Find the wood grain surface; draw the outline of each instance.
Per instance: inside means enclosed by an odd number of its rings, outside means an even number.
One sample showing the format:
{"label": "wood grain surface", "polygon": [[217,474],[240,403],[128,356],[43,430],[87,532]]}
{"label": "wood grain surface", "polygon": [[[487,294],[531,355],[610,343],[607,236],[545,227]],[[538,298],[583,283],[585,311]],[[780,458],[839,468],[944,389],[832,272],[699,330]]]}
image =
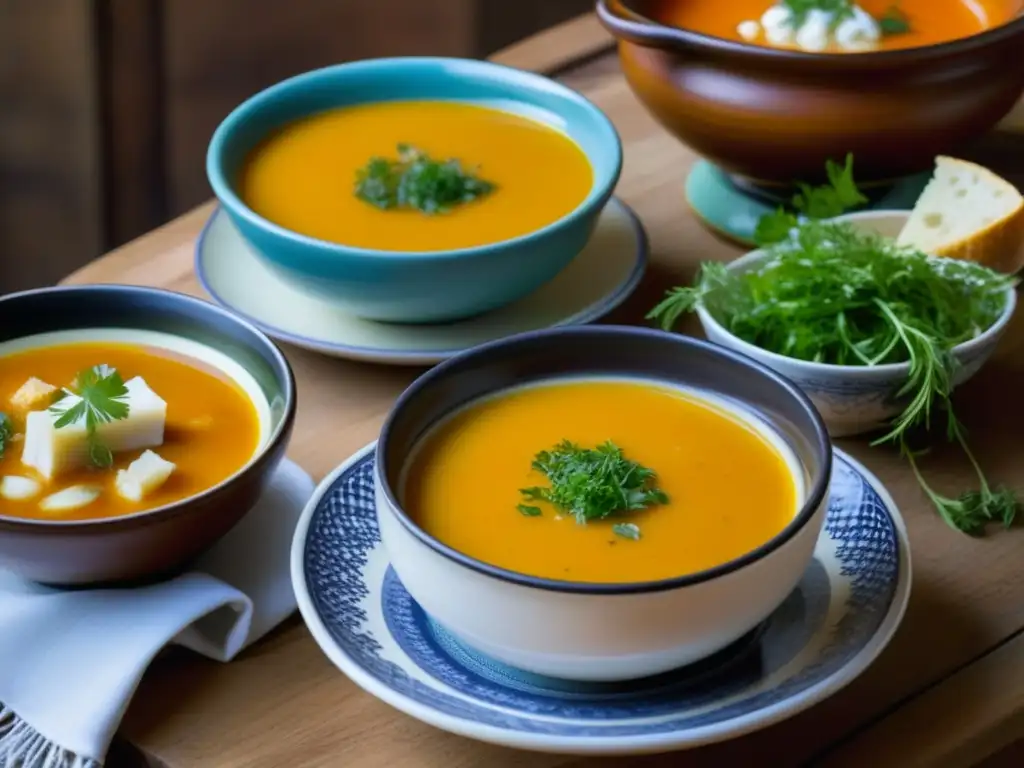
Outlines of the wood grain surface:
{"label": "wood grain surface", "polygon": [[102,135],[101,126],[102,98],[94,75],[100,60],[93,32],[92,4],[81,0],[1,0],[0,5],[0,219],[0,291],[12,291],[52,283],[104,250],[102,220],[104,179],[101,158]]}
{"label": "wood grain surface", "polygon": [[[397,712],[358,689],[327,661],[297,618],[290,621],[232,663],[223,665],[179,652],[165,653],[147,675],[125,719],[123,734],[157,765],[185,768],[373,767],[406,768],[549,768],[737,766],[856,765],[968,766],[1012,741],[1012,724],[1019,713],[1024,667],[1022,648],[983,658],[1024,627],[1024,586],[1019,563],[1024,531],[1013,530],[974,540],[948,530],[927,504],[907,467],[893,451],[844,440],[841,446],[866,464],[888,486],[906,518],[914,558],[915,582],[906,620],[889,648],[866,674],[832,699],[785,723],[728,743],[671,755],[601,760],[530,754],[480,744],[435,730]],[[519,66],[559,72],[561,79],[584,92],[613,119],[625,145],[625,166],[618,194],[640,213],[652,242],[652,264],[641,288],[611,320],[635,323],[667,287],[688,280],[701,260],[734,258],[740,251],[703,230],[684,203],[682,183],[694,154],[662,131],[639,105],[620,76],[610,41],[589,16],[509,49],[500,59]],[[418,371],[350,363],[286,347],[298,380],[299,410],[290,455],[319,479],[374,436],[392,401]],[[991,480],[1024,490],[1024,400],[1018,393],[1024,378],[1024,314],[1018,313],[1003,345],[981,374],[959,393],[958,405]],[[193,241],[212,207],[205,206],[74,274],[69,281],[144,284],[200,295],[192,270]],[[1024,184],[1024,138],[1005,132],[988,137],[970,154]],[[937,450],[923,465],[939,490],[956,493],[974,483],[968,465],[955,451]],[[932,745],[914,761],[902,762],[917,743]],[[951,710],[976,707],[970,718]],[[1007,663],[1015,674],[1000,680]]]}

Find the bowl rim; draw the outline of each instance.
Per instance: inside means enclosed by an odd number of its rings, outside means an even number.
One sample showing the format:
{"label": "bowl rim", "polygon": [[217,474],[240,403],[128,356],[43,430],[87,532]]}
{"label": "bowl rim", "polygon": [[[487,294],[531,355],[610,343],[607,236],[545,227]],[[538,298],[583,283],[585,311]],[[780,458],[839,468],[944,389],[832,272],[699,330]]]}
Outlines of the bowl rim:
{"label": "bowl rim", "polygon": [[[621,174],[623,162],[622,142],[617,130],[606,114],[591,101],[575,90],[544,75],[493,62],[456,57],[428,56],[406,56],[367,59],[331,65],[301,73],[278,82],[254,94],[239,104],[222,120],[213,133],[206,154],[206,174],[215,195],[226,211],[245,220],[251,226],[266,231],[295,245],[326,250],[350,259],[377,260],[384,258],[398,261],[408,259],[444,262],[528,245],[602,207],[611,196]],[[611,162],[608,173],[600,179],[595,172],[589,192],[572,210],[540,228],[514,237],[474,246],[434,251],[388,250],[351,246],[302,234],[277,224],[257,213],[244,202],[221,168],[221,159],[236,130],[255,112],[298,87],[321,80],[332,80],[375,70],[382,76],[395,76],[408,67],[417,68],[435,67],[440,75],[450,78],[468,77],[486,81],[502,78],[515,86],[534,93],[546,92],[582,108],[591,122],[606,134]],[[358,104],[383,102],[363,101]]]}
{"label": "bowl rim", "polygon": [[[728,575],[760,561],[788,543],[802,531],[826,502],[831,480],[833,457],[830,440],[824,420],[807,395],[792,381],[757,360],[723,346],[689,336],[638,326],[610,325],[584,325],[530,331],[479,345],[434,367],[416,379],[396,400],[385,420],[376,443],[374,472],[375,482],[383,495],[391,512],[406,531],[422,544],[453,563],[494,579],[519,586],[553,592],[583,595],[618,595],[655,593],[690,587]],[[811,479],[799,509],[781,531],[753,550],[711,568],[663,579],[631,582],[580,582],[534,576],[491,564],[453,548],[427,533],[404,511],[384,470],[384,458],[395,422],[400,412],[452,369],[471,357],[509,346],[529,343],[537,338],[564,337],[570,340],[584,336],[664,339],[685,349],[694,349],[727,359],[732,364],[779,386],[800,406],[814,426],[814,434],[807,436],[814,449],[821,457],[820,467]],[[378,505],[377,515],[383,514]]]}
{"label": "bowl rim", "polygon": [[[817,66],[858,71],[888,64],[923,63],[936,58],[970,52],[1024,33],[1024,8],[1006,22],[965,37],[920,46],[849,53],[812,52],[767,46],[719,37],[694,30],[664,24],[634,9],[628,0],[597,0],[596,13],[602,24],[616,35],[642,45],[644,38],[648,38],[650,47],[664,47],[674,44],[688,44],[724,54],[734,54],[742,58],[792,63],[813,63]],[[620,7],[625,15],[617,13],[609,8],[610,2]]]}
{"label": "bowl rim", "polygon": [[[841,365],[808,361],[787,356],[761,348],[735,335],[721,324],[701,302],[696,305],[696,313],[702,325],[729,339],[734,348],[747,355],[784,365],[811,374],[821,374],[837,376],[855,376],[860,379],[886,379],[906,376],[909,372],[909,362],[883,364],[871,366]],[[1005,291],[1006,302],[999,317],[984,332],[953,347],[951,353],[958,357],[967,355],[991,343],[1002,334],[1014,314],[1017,301],[1017,288],[1011,284]],[[907,218],[911,212],[899,210],[878,210],[874,211],[861,211],[842,215],[829,220],[837,223],[844,222],[868,221],[898,217]],[[726,268],[732,271],[753,265],[770,257],[769,250],[763,248],[751,251],[728,263]],[[932,259],[943,261],[954,261],[943,257],[928,255]]]}
{"label": "bowl rim", "polygon": [[197,493],[167,504],[123,515],[77,520],[43,519],[11,516],[0,514],[0,531],[35,529],[73,530],[77,533],[99,532],[108,533],[111,529],[130,528],[160,523],[167,519],[187,512],[193,504],[214,496],[240,481],[242,477],[260,465],[274,451],[289,432],[294,421],[297,403],[294,374],[285,356],[269,337],[248,321],[216,305],[185,293],[159,288],[107,283],[49,286],[0,296],[0,302],[40,295],[71,294],[91,292],[116,293],[128,296],[161,296],[181,303],[185,307],[209,311],[255,335],[270,353],[275,362],[285,374],[281,389],[285,405],[280,421],[245,464],[219,482]]}

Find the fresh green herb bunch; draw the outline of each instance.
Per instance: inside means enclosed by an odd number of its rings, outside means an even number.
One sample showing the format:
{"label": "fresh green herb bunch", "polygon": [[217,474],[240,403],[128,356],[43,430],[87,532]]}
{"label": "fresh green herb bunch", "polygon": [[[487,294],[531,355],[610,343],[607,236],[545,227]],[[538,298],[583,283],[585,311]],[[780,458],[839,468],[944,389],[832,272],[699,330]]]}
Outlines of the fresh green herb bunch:
{"label": "fresh green herb bunch", "polygon": [[13,425],[9,417],[4,413],[0,411],[0,459],[3,458],[5,449],[7,445],[13,437],[14,433]]}
{"label": "fresh green herb bunch", "polygon": [[49,410],[58,417],[54,424],[55,428],[60,429],[83,421],[86,431],[90,461],[99,468],[109,468],[113,463],[113,456],[109,448],[98,439],[97,428],[102,424],[127,418],[129,414],[129,405],[126,401],[128,391],[119,373],[108,365],[98,365],[81,372],[77,375],[72,392],[81,399],[70,407],[66,402],[67,392],[61,392]]}
{"label": "fresh green herb bunch", "polygon": [[701,303],[727,331],[760,348],[801,360],[838,365],[875,365],[910,361],[915,344],[904,342],[904,329],[928,338],[941,356],[990,327],[1005,308],[1005,292],[1013,280],[975,263],[931,258],[913,249],[899,247],[883,237],[858,231],[846,223],[810,221],[797,228],[791,242],[774,248],[761,264],[746,272],[734,271],[719,263],[705,263],[694,286],[673,289],[649,315],[667,329],[675,325],[679,316]]}
{"label": "fresh green herb bunch", "polygon": [[375,157],[363,168],[357,171],[356,194],[362,200],[382,209],[412,208],[427,214],[437,214],[449,212],[452,207],[473,201],[494,191],[495,185],[476,176],[455,159],[436,161],[423,152],[407,144],[398,144],[398,160]]}
{"label": "fresh green herb bunch", "polygon": [[[907,404],[878,442],[894,441],[907,456],[921,485],[949,525],[968,533],[977,533],[991,520],[1010,525],[1020,505],[1011,492],[990,488],[967,444],[963,429],[954,415],[950,398],[957,364],[951,349],[989,329],[1005,309],[1006,292],[1016,281],[972,262],[932,258],[876,235],[858,231],[846,222],[804,221],[791,233],[790,239],[771,247],[765,261],[748,271],[733,271],[718,263],[704,264],[694,286],[674,289],[647,315],[669,330],[682,314],[702,305],[730,333],[762,349],[796,359],[835,365],[865,366],[909,362],[908,379],[894,395]],[[978,474],[980,488],[953,500],[938,494],[924,481],[906,437],[916,427],[929,428],[935,407],[944,410],[948,438],[961,444]]]}
{"label": "fresh green herb bunch", "polygon": [[[622,450],[609,440],[593,449],[585,449],[568,440],[564,440],[549,451],[542,451],[536,455],[531,467],[545,475],[550,483],[549,487],[532,487],[520,489],[524,499],[531,502],[546,502],[571,515],[581,524],[628,512],[637,511],[668,502],[668,496],[655,486],[656,476],[654,471],[624,457]],[[633,524],[619,524],[613,527],[615,533],[626,538],[640,539],[639,528]],[[542,514],[540,507],[530,504],[520,504],[518,510],[526,516],[538,516]]]}

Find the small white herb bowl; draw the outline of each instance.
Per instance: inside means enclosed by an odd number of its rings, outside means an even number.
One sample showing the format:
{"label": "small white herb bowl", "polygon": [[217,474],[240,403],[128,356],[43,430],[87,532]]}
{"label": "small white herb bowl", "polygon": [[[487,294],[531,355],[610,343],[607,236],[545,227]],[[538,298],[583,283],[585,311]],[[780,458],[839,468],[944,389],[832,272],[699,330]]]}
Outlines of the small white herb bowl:
{"label": "small white herb bowl", "polygon": [[[796,383],[810,398],[820,412],[832,437],[852,436],[876,430],[886,425],[904,407],[894,396],[909,376],[909,362],[867,367],[815,363],[788,357],[762,349],[741,339],[728,331],[702,306],[697,306],[697,313],[708,340],[746,355],[771,368]],[[1013,314],[1016,304],[1016,291],[1013,287],[1007,289],[1006,305],[1002,315],[982,334],[953,348],[953,353],[959,364],[954,376],[954,386],[961,384],[973,376],[993,353]],[[834,220],[849,222],[859,229],[896,238],[910,214],[906,211],[871,211],[843,215]],[[731,262],[727,269],[742,272],[750,269],[769,256],[765,250],[757,250]]]}

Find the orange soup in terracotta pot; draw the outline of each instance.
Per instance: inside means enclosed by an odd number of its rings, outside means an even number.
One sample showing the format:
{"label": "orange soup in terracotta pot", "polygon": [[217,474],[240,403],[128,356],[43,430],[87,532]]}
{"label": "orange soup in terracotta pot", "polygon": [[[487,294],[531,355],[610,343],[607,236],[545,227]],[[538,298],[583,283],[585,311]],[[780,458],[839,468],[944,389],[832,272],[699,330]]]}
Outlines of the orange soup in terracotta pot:
{"label": "orange soup in terracotta pot", "polygon": [[1020,0],[779,0],[661,0],[650,5],[652,15],[661,23],[718,37],[767,46],[812,52],[855,53],[929,46],[971,36],[1006,23],[1021,13],[1024,3]]}

